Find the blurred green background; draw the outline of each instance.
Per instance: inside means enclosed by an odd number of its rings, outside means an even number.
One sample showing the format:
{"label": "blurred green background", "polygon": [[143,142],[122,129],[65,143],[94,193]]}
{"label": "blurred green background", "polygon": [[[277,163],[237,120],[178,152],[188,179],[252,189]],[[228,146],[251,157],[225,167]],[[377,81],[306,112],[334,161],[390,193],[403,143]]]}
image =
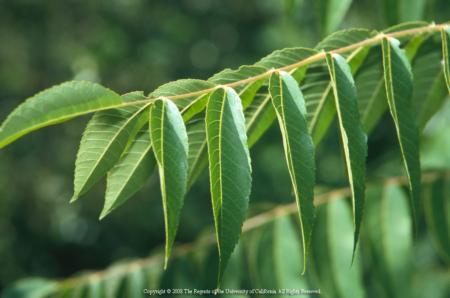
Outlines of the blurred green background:
{"label": "blurred green background", "polygon": [[[67,80],[80,79],[98,82],[120,93],[137,90],[148,92],[165,82],[188,77],[205,79],[221,69],[252,63],[276,49],[294,46],[313,47],[327,33],[316,1],[234,0],[219,1],[207,0],[160,1],[130,0],[92,1],[87,0],[47,1],[19,0],[14,1],[0,0],[0,119],[4,119],[9,112],[26,98],[43,89]],[[74,164],[78,143],[86,121],[86,117],[62,125],[45,129],[31,135],[0,151],[0,289],[20,278],[31,276],[54,278],[65,277],[86,269],[101,269],[120,259],[147,256],[150,251],[162,245],[164,240],[163,216],[158,183],[154,176],[145,189],[101,222],[97,219],[103,203],[104,184],[100,184],[74,204],[70,204]],[[280,136],[275,125],[252,151],[254,180],[251,204],[292,202],[289,178],[284,162]],[[440,22],[447,21],[450,15],[450,2],[446,0],[423,1],[423,6],[418,15],[395,17],[386,12],[385,1],[360,0],[354,1],[339,28],[358,27],[381,29],[398,22],[417,19]],[[205,173],[187,196],[177,240],[190,243],[204,228],[212,225],[208,181]],[[346,186],[346,181],[335,130],[331,129],[329,136],[318,150],[318,183],[332,186]],[[371,138],[369,157],[369,173],[377,173],[379,162],[398,152],[391,122],[383,122]],[[449,165],[448,150],[437,150],[430,144],[426,162],[433,166]],[[442,141],[439,129],[430,129],[429,138]],[[394,160],[392,168],[398,168],[398,161]]]}

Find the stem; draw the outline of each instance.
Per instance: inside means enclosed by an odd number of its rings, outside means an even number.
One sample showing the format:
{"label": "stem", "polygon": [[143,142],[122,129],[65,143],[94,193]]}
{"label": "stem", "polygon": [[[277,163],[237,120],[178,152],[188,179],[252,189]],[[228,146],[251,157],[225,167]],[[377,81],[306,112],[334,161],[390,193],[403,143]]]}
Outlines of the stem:
{"label": "stem", "polygon": [[[220,87],[235,87],[256,81],[270,76],[274,71],[288,71],[303,66],[324,60],[327,52],[323,51],[316,54],[292,64],[269,70],[261,74],[241,80],[226,84],[193,92],[191,92],[165,97],[172,100],[176,100],[199,96],[211,92]],[[331,52],[340,54],[349,52],[357,49],[357,48],[379,44],[384,37],[398,38],[432,32],[438,32],[449,24],[431,24],[425,27],[416,28],[404,30],[386,34],[384,33],[380,33],[375,36],[359,42],[343,47],[330,51]],[[141,100],[124,104],[129,105],[148,102],[150,100]]]}

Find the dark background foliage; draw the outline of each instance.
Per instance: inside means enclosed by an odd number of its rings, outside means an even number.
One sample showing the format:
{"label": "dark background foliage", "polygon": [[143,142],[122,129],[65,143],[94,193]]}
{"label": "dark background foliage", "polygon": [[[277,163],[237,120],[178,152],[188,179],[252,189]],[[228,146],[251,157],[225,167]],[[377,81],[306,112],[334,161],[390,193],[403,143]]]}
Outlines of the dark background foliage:
{"label": "dark background foliage", "polygon": [[[276,49],[293,46],[312,47],[323,37],[319,15],[313,1],[240,1],[236,0],[218,1],[206,0],[162,1],[126,0],[101,1],[73,0],[64,1],[0,0],[0,119],[4,118],[17,105],[27,97],[49,86],[73,79],[96,81],[120,93],[136,90],[150,91],[165,82],[188,77],[204,79],[222,69],[251,63]],[[145,256],[162,245],[164,238],[163,215],[157,179],[153,177],[141,192],[101,222],[98,217],[102,204],[104,184],[100,184],[73,205],[68,203],[71,196],[74,162],[79,140],[87,117],[34,133],[1,151],[0,157],[0,288],[25,276],[64,277],[86,269],[100,269],[117,260]],[[254,180],[250,204],[292,202],[289,178],[283,159],[280,137],[275,126],[252,151]],[[190,242],[206,227],[211,226],[212,220],[207,176],[205,173],[187,196],[177,240],[181,242]],[[318,151],[318,182],[332,186],[346,185],[335,129],[331,129],[328,137]],[[399,21],[387,16],[382,1],[354,1],[341,27],[362,27],[381,29]],[[389,121],[382,121],[371,139],[369,150],[369,173],[377,173],[379,160],[385,160],[396,152],[393,128]],[[423,13],[423,20],[447,21],[450,3],[445,0],[426,1]],[[395,159],[392,166],[394,174],[399,164]]]}

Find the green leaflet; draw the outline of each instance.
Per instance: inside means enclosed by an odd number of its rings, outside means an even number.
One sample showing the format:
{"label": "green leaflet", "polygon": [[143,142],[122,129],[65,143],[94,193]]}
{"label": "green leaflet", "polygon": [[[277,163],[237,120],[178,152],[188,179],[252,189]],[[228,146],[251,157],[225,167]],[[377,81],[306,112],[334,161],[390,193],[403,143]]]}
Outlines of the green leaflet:
{"label": "green leaflet", "polygon": [[[188,134],[194,136],[194,141],[189,140],[190,148],[192,148],[189,153],[189,179],[188,186],[190,187],[195,181],[206,166],[207,164],[207,158],[205,155],[206,150],[205,127],[197,123],[199,121],[194,121],[196,123],[192,129],[190,125],[188,128]],[[246,65],[234,70],[230,69],[226,69],[209,78],[208,81],[215,84],[227,84],[246,79],[262,74],[266,71],[266,68],[258,66],[251,66]],[[267,79],[263,78],[250,83],[237,86],[233,89],[239,94],[244,109],[252,105],[256,94]],[[197,99],[191,104],[183,109],[183,118],[185,122],[189,121],[196,115],[203,111],[206,106],[209,97],[209,93]]]}
{"label": "green leaflet", "polygon": [[[305,275],[301,276],[299,268],[302,268],[301,245],[296,227],[289,216],[283,216],[274,219],[271,223],[267,224],[252,232],[251,237],[248,241],[248,266],[251,273],[249,276],[253,287],[258,288],[281,289],[289,289],[308,288]],[[289,295],[280,291],[276,297],[289,297]]]}
{"label": "green leaflet", "polygon": [[299,214],[301,229],[301,235],[303,246],[303,273],[306,269],[306,261],[309,253],[310,241],[314,220],[314,204],[313,206],[315,176],[314,145],[312,139],[308,132],[306,120],[306,112],[305,103],[301,92],[295,79],[285,72],[274,72],[270,79],[269,86],[269,90],[278,120],[283,139],[283,144],[287,163],[292,183]]}
{"label": "green leaflet", "polygon": [[427,123],[436,112],[441,108],[449,94],[446,85],[442,66],[440,53],[435,51],[435,50],[439,45],[431,38],[418,49],[418,55],[414,60],[412,65],[414,84],[412,100],[417,114],[417,120],[419,125],[419,129],[422,131]]}
{"label": "green leaflet", "polygon": [[426,194],[424,200],[425,219],[430,231],[437,249],[440,254],[447,262],[450,261],[450,207],[449,202],[450,184],[448,179],[441,178],[433,182],[428,185]]}
{"label": "green leaflet", "polygon": [[[198,269],[195,275],[202,288],[213,289],[217,286],[217,277],[219,258],[217,251],[217,248],[211,246],[209,241],[206,239],[211,239],[207,233],[204,238],[200,236],[197,243],[198,244],[190,257],[195,260]],[[238,289],[242,288],[242,282],[246,277],[246,267],[244,261],[244,256],[243,245],[245,238],[244,234],[241,241],[236,246],[227,264],[227,270],[225,271],[221,281],[221,286],[225,289]],[[243,295],[225,295],[227,296],[239,298],[243,298]]]}
{"label": "green leaflet", "polygon": [[384,13],[387,20],[389,24],[397,24],[400,22],[414,21],[422,19],[423,14],[426,2],[426,0],[398,0],[394,1],[388,0],[383,0],[382,5],[384,9]]}
{"label": "green leaflet", "polygon": [[155,161],[154,157],[151,153],[151,143],[148,130],[146,129],[139,132],[134,141],[129,146],[120,159],[107,175],[107,181],[105,199],[105,203],[99,219],[103,218],[113,210],[122,204],[143,187],[153,172],[155,165]]}
{"label": "green leaflet", "polygon": [[[251,103],[245,111],[246,127],[248,138],[248,146],[251,148],[263,135],[276,119],[276,114],[272,104],[270,95],[263,92],[256,95]],[[260,60],[256,65],[260,65],[268,70],[272,68],[280,68],[307,58],[317,53],[315,50],[303,48],[290,48],[279,51],[276,51]],[[299,84],[303,80],[308,67],[306,65],[290,71],[292,75]]]}
{"label": "green leaflet", "polygon": [[199,114],[205,109],[209,95],[210,94],[205,94],[191,101],[189,104],[182,108],[181,112],[183,117],[184,122],[187,122]]}
{"label": "green leaflet", "polygon": [[394,25],[382,30],[383,33],[390,33],[397,32],[405,30],[414,29],[428,26],[430,24],[424,21],[409,21],[407,22],[406,22]]}
{"label": "green leaflet", "polygon": [[257,95],[251,105],[245,110],[246,126],[247,133],[248,137],[248,146],[251,148],[261,137],[272,124],[276,118],[276,114],[272,104],[270,95]]}
{"label": "green leaflet", "polygon": [[413,255],[414,256],[412,239],[411,218],[408,213],[408,204],[406,195],[399,186],[391,185],[387,185],[384,189],[376,186],[368,188],[367,193],[367,210],[371,210],[366,215],[364,234],[368,241],[367,250],[372,261],[369,265],[373,270],[374,275],[379,278],[374,280],[382,281],[382,286],[378,288],[384,293],[377,293],[379,297],[410,297],[411,273],[412,266],[414,263]]}
{"label": "green leaflet", "polygon": [[350,29],[346,29],[337,31],[331,34],[325,38],[316,45],[315,49],[319,50],[330,51],[363,41],[374,35],[370,30],[358,28],[352,28]]}
{"label": "green leaflet", "polygon": [[317,13],[319,17],[322,35],[326,35],[329,34],[337,29],[343,20],[353,0],[324,0],[322,1],[316,1]]}
{"label": "green leaflet", "polygon": [[[257,76],[262,74],[267,71],[264,67],[254,66],[249,66],[245,65],[236,70],[226,69],[218,73],[207,80],[216,84],[227,84]],[[262,78],[253,82],[234,87],[235,91],[239,94],[244,109],[250,105],[254,98],[256,93],[266,80],[266,78]]]}
{"label": "green leaflet", "polygon": [[188,180],[188,188],[190,188],[204,170],[208,163],[207,148],[207,144],[205,122],[204,116],[192,120],[187,124],[187,128],[189,147],[189,154],[188,159],[189,163]]}
{"label": "green leaflet", "polygon": [[[307,48],[298,47],[296,48],[288,48],[280,50],[275,51],[255,63],[255,66],[263,67],[267,70],[274,68],[282,68],[294,64],[298,62],[314,55],[318,53],[316,50]],[[300,67],[291,71],[291,75],[298,81],[299,81],[304,77],[305,67]]]}
{"label": "green leaflet", "polygon": [[362,269],[358,257],[354,257],[352,266],[348,266],[352,261],[352,245],[351,240],[354,236],[352,217],[349,207],[343,198],[337,198],[317,208],[317,224],[314,231],[313,240],[312,260],[316,271],[317,282],[325,297],[335,297],[339,298],[352,297],[365,297],[362,276]]}
{"label": "green leaflet", "polygon": [[356,89],[352,74],[349,66],[344,58],[337,54],[327,54],[326,57],[330,73],[331,83],[334,95],[338,119],[340,133],[346,164],[347,174],[352,194],[352,207],[354,219],[354,254],[355,252],[359,234],[364,206],[365,178],[365,165],[367,153],[367,137],[364,133],[360,120],[357,101]]}
{"label": "green leaflet", "polygon": [[146,288],[150,289],[154,289],[159,288],[161,282],[162,276],[164,272],[160,269],[163,265],[163,261],[157,260],[153,261],[150,266],[145,266],[142,268],[144,277],[144,281],[143,286]]}
{"label": "green leaflet", "polygon": [[[336,112],[333,102],[328,69],[326,65],[320,65],[315,67],[311,67],[301,88],[303,92],[308,112],[308,118],[309,130],[313,138],[315,145],[319,144],[327,131],[333,120]],[[371,37],[372,33],[370,31],[362,29],[349,29],[339,31],[329,36],[319,43],[316,47],[318,49],[329,51],[363,41]],[[368,55],[369,48],[358,48],[348,54],[347,59],[353,74],[357,72]]]}
{"label": "green leaflet", "polygon": [[445,26],[447,27],[442,28],[441,32],[442,44],[442,50],[444,69],[444,73],[446,81],[446,85],[450,94],[450,41],[449,43],[450,35],[450,26]]}
{"label": "green leaflet", "polygon": [[121,285],[117,294],[117,297],[140,298],[143,296],[143,289],[145,288],[144,281],[144,275],[142,270],[138,267],[128,273],[123,279]]}
{"label": "green leaflet", "polygon": [[183,95],[192,93],[193,95],[189,97],[177,100],[176,103],[180,108],[184,108],[192,104],[200,98],[202,98],[202,94],[196,94],[202,91],[213,88],[216,85],[210,82],[196,79],[183,79],[171,82],[170,82],[159,87],[151,93],[150,92],[149,97],[155,98],[164,97],[175,97],[183,94]]}
{"label": "green leaflet", "polygon": [[[207,164],[206,148],[205,129],[204,123],[200,124],[196,119],[194,124],[187,127],[189,138],[189,176],[188,189],[192,185],[205,168]],[[225,69],[207,80],[216,84],[224,84],[231,83],[251,77],[259,75],[265,72],[265,68],[257,66],[247,66],[245,65],[236,70]],[[239,95],[244,109],[248,107],[250,109],[259,103],[253,103],[257,93],[266,80],[265,78],[250,83],[238,86],[234,88]],[[202,111],[206,106],[209,95],[208,94],[196,100],[182,111],[185,123]],[[249,137],[249,145],[251,139]]]}
{"label": "green leaflet", "polygon": [[323,65],[315,67],[309,67],[308,74],[300,87],[304,95],[306,106],[308,113],[308,120],[309,130],[313,138],[315,145],[319,144],[327,131],[334,118],[336,112],[334,107],[329,80],[328,69]]}
{"label": "green leaflet", "polygon": [[[260,75],[266,71],[266,69],[261,67],[245,65],[236,70],[226,69],[216,74],[203,83],[211,84],[208,88],[221,84],[229,84],[238,81],[247,79],[255,76]],[[256,93],[266,80],[266,77],[252,82],[236,86],[234,89],[239,95],[241,99],[243,107],[246,108],[253,100]],[[208,93],[195,99],[183,108],[182,112],[184,121],[186,122],[193,118],[196,115],[203,111],[206,106],[209,97]],[[206,84],[203,88],[207,88]]]}
{"label": "green leaflet", "polygon": [[411,207],[414,226],[417,228],[417,215],[420,205],[420,196],[421,174],[419,154],[419,133],[411,100],[413,84],[412,77],[411,68],[403,50],[400,48],[397,40],[384,38],[382,42],[383,63],[386,93],[389,107],[396,129],[404,165],[408,179],[411,198]]}
{"label": "green leaflet", "polygon": [[412,298],[432,297],[435,298],[448,298],[449,290],[449,277],[448,270],[443,269],[437,270],[434,268],[427,268],[417,272],[413,279],[412,288],[411,292],[413,293]]}
{"label": "green leaflet", "polygon": [[[176,258],[165,273],[161,285],[157,288],[166,289],[191,289],[195,288],[200,289],[199,277],[198,273],[199,269],[196,265],[191,259],[187,258]],[[176,297],[174,296],[187,297],[194,297],[194,295],[174,295],[176,294],[168,295],[166,294],[161,296]]]}
{"label": "green leaflet", "polygon": [[150,135],[153,146],[153,151],[158,164],[162,197],[163,203],[166,234],[165,261],[166,268],[174,241],[178,226],[187,186],[188,162],[188,139],[185,126],[181,115],[177,107],[172,101],[165,99],[158,99],[152,105],[150,111]]}
{"label": "green leaflet", "polygon": [[93,117],[88,124],[81,140],[75,165],[74,192],[71,202],[75,201],[79,196],[84,194],[108,172],[120,158],[130,140],[144,124],[148,118],[148,114],[142,111],[149,105],[145,105],[144,107],[132,106],[98,112]]}
{"label": "green leaflet", "polygon": [[[246,276],[245,263],[243,257],[243,250],[241,242],[236,247],[235,251],[231,257],[229,261],[227,266],[228,270],[223,277],[223,287],[231,289],[238,289],[242,288],[242,282]],[[232,298],[245,298],[250,296],[244,295],[226,295]],[[207,274],[211,274],[208,271]],[[215,263],[217,264],[217,260]]]}
{"label": "green leaflet", "polygon": [[359,109],[364,130],[368,135],[373,130],[386,110],[387,106],[386,94],[384,84],[382,63],[379,62],[382,60],[381,52],[379,47],[370,49],[368,57],[355,77],[355,82],[357,87],[358,101]]}
{"label": "green leaflet", "polygon": [[[372,131],[379,122],[388,107],[384,83],[383,73],[382,57],[381,49],[377,46],[371,49],[367,58],[359,71],[356,73],[355,80],[357,88],[359,109],[364,129],[367,135]],[[410,61],[413,61],[426,37],[422,35],[412,40],[405,45],[405,53]],[[418,76],[414,75],[416,85],[426,83],[425,93],[428,88],[428,74],[425,76]],[[423,92],[418,88],[414,88],[414,93]],[[418,25],[425,26],[421,23],[413,27],[414,29]],[[396,31],[395,27],[389,30]],[[423,101],[422,96],[420,101]],[[415,63],[421,61],[415,61]]]}
{"label": "green leaflet", "polygon": [[[248,147],[250,148],[257,142],[270,126],[276,118],[276,115],[269,95],[263,95],[257,94],[244,113],[246,121],[246,129],[248,137]],[[189,146],[189,180],[188,185],[191,186],[206,167],[208,162],[207,157],[205,154],[206,150],[205,129],[204,120],[201,124],[197,118],[188,124]]]}
{"label": "green leaflet", "polygon": [[286,48],[281,50],[277,50],[264,57],[254,64],[255,66],[262,67],[268,70],[274,68],[279,68],[287,66],[295,63],[299,61],[307,58],[313,55],[319,53],[313,49],[298,47],[293,48]]}
{"label": "green leaflet", "polygon": [[86,297],[93,298],[101,298],[102,296],[102,289],[100,279],[94,276],[95,277],[90,278],[89,283],[88,281],[86,292],[87,292]]}
{"label": "green leaflet", "polygon": [[54,293],[58,290],[58,283],[56,282],[41,278],[26,278],[15,282],[4,290],[2,293],[2,297],[6,298],[27,297],[38,297],[36,298],[47,297]]}
{"label": "green leaflet", "polygon": [[14,110],[3,123],[0,129],[0,148],[4,147],[27,133],[34,131],[43,127],[60,123],[81,115],[97,111],[111,108],[120,107],[123,102],[121,97],[116,93],[98,84],[82,81],[71,81],[53,87],[43,91],[28,99]]}
{"label": "green leaflet", "polygon": [[206,112],[206,128],[212,203],[219,253],[219,284],[226,265],[235,246],[239,239],[243,222],[246,216],[251,188],[251,170],[250,157],[247,145],[247,137],[245,131],[245,121],[240,100],[235,91],[230,88],[220,88],[213,92],[209,99]]}
{"label": "green leaflet", "polygon": [[203,118],[192,121],[192,122],[187,125],[187,130],[189,146],[189,151],[188,162],[189,166],[188,177],[188,189],[192,186],[207,165],[208,161],[206,154],[206,147],[207,147],[205,134],[205,122]]}
{"label": "green leaflet", "polygon": [[104,297],[118,297],[119,292],[120,288],[122,282],[123,274],[120,270],[114,269],[113,269],[106,275],[105,275],[102,283],[103,289]]}

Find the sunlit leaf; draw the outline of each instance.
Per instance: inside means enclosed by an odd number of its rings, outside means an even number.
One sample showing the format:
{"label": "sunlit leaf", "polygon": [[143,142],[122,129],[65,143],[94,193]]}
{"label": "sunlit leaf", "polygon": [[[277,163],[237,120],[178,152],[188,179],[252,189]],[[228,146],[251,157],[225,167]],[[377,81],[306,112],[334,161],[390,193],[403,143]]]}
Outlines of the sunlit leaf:
{"label": "sunlit leaf", "polygon": [[97,111],[116,107],[120,107],[123,102],[122,98],[116,93],[98,84],[82,81],[71,81],[53,87],[43,91],[28,99],[14,110],[3,123],[0,129],[0,148],[4,147],[27,133],[31,132],[46,126],[57,124],[82,115]]}

